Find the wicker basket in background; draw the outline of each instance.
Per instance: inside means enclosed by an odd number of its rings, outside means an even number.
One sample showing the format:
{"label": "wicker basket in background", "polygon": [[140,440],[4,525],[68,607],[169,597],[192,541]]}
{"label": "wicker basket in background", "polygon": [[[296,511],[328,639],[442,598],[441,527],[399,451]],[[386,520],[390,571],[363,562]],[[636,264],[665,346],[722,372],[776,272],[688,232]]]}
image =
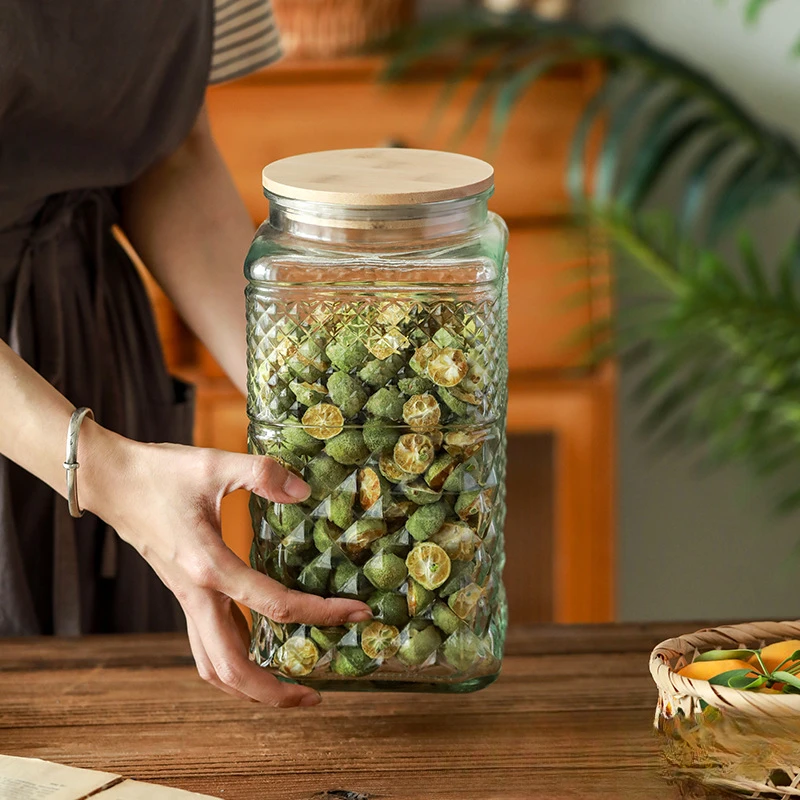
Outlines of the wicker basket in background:
{"label": "wicker basket in background", "polygon": [[654,649],[650,661],[650,671],[660,691],[655,726],[671,739],[666,751],[673,775],[706,786],[715,786],[753,798],[788,800],[800,797],[800,694],[765,694],[734,689],[680,676],[676,671],[692,661],[697,653],[715,649],[758,649],[778,641],[800,639],[800,622],[762,622],[707,629],[666,641]]}
{"label": "wicker basket in background", "polygon": [[280,29],[284,51],[287,55],[303,58],[321,58],[352,54],[365,45],[389,35],[412,19],[415,0],[274,0],[273,4]]}

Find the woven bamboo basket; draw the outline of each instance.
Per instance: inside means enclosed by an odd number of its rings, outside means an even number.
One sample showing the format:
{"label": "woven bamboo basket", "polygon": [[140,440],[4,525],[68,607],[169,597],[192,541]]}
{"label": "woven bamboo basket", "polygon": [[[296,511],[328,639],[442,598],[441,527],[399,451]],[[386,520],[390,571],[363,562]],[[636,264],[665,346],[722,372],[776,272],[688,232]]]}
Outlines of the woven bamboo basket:
{"label": "woven bamboo basket", "polygon": [[655,727],[669,738],[665,752],[672,776],[705,791],[704,787],[720,789],[749,798],[788,800],[800,797],[800,694],[765,694],[735,689],[681,676],[676,672],[693,660],[697,653],[715,649],[758,649],[775,642],[800,638],[800,622],[761,622],[706,629],[666,641],[655,647],[650,660],[650,670],[659,691]]}
{"label": "woven bamboo basket", "polygon": [[411,20],[413,14],[414,0],[274,0],[274,7],[280,29],[283,49],[287,55],[304,58],[322,58],[350,54],[367,44],[386,37]]}

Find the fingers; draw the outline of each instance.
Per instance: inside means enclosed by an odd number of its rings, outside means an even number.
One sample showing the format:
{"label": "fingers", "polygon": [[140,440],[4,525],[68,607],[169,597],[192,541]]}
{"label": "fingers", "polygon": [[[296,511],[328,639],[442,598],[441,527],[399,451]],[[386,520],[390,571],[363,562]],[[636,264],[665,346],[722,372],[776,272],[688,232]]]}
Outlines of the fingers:
{"label": "fingers", "polygon": [[196,631],[215,674],[217,678],[226,689],[273,707],[280,708],[317,705],[321,700],[320,694],[309,688],[280,682],[275,677],[248,659],[246,649],[240,638],[233,620],[219,601],[209,594],[193,613],[197,627]]}
{"label": "fingers", "polygon": [[226,547],[224,553],[220,550],[215,556],[214,585],[210,587],[279,623],[293,622],[329,626],[341,625],[346,622],[360,622],[371,619],[373,615],[369,607],[360,601],[334,598],[326,599],[314,595],[288,589],[276,581],[246,566]]}
{"label": "fingers", "polygon": [[245,489],[273,501],[283,503],[293,503],[307,499],[311,491],[307,483],[284,467],[275,460],[270,457],[240,454],[217,451],[215,468],[224,481],[228,493],[237,489]]}
{"label": "fingers", "polygon": [[186,613],[187,631],[190,645],[199,676],[205,681],[225,692],[240,699],[251,701],[250,697],[226,685],[220,681],[208,656],[196,627],[191,617]]}

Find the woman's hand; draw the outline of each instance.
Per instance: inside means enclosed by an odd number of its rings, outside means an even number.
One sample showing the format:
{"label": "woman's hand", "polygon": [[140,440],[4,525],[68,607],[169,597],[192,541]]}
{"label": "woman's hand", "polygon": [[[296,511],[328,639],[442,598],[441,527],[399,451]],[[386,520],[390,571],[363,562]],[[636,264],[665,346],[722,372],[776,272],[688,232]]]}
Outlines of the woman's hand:
{"label": "woman's hand", "polygon": [[309,688],[283,683],[249,660],[241,632],[241,618],[234,600],[279,622],[297,622],[331,626],[371,619],[371,609],[361,602],[341,599],[327,599],[291,590],[245,565],[222,541],[220,530],[220,507],[224,495],[241,488],[281,503],[292,503],[308,498],[309,486],[270,458],[183,446],[136,443],[118,436],[87,420],[80,434],[80,504],[105,520],[148,561],[167,587],[176,595],[186,616],[191,647],[201,677],[233,695],[281,707],[315,705],[322,698]]}

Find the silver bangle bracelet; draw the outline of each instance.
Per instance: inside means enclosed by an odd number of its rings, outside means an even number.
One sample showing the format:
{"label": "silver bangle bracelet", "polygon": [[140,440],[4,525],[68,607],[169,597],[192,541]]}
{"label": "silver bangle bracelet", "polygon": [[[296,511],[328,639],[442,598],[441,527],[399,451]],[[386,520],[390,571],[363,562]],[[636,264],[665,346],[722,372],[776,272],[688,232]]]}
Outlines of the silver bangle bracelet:
{"label": "silver bangle bracelet", "polygon": [[69,511],[72,517],[79,518],[83,516],[84,512],[79,506],[76,473],[80,465],[77,460],[78,438],[81,425],[85,417],[94,418],[93,412],[87,406],[75,410],[71,416],[68,428],[66,447],[66,458],[63,464],[66,471],[67,496],[69,507]]}

